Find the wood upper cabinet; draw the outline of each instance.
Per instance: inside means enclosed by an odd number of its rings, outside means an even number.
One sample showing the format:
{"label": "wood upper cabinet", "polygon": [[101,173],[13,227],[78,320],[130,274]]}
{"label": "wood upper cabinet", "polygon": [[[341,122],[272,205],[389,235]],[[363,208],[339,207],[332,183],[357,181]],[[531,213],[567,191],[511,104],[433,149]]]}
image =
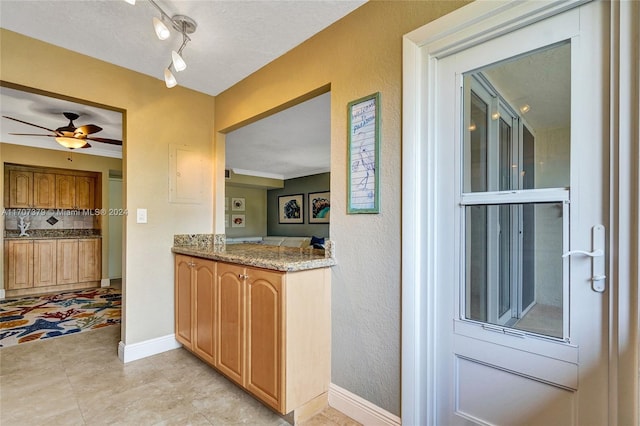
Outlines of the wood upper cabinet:
{"label": "wood upper cabinet", "polygon": [[217,300],[216,320],[217,352],[216,367],[231,379],[244,386],[244,359],[245,337],[244,331],[245,309],[244,293],[245,289],[245,267],[224,263],[218,263],[216,296]]}
{"label": "wood upper cabinet", "polygon": [[56,208],[63,209],[74,209],[76,204],[76,194],[75,177],[71,175],[56,175]]}
{"label": "wood upper cabinet", "polygon": [[78,239],[78,282],[86,282],[101,280],[101,266],[102,262],[101,253],[101,240],[97,238],[90,239]]}
{"label": "wood upper cabinet", "polygon": [[29,240],[9,240],[5,242],[5,250],[6,286],[7,290],[23,289],[33,287],[33,241]]}
{"label": "wood upper cabinet", "polygon": [[4,206],[8,208],[77,209],[93,209],[101,207],[99,200],[100,196],[99,179],[100,174],[95,172],[14,165],[5,165],[5,187]]}
{"label": "wood upper cabinet", "polygon": [[247,320],[246,359],[247,370],[245,384],[247,389],[272,407],[279,410],[282,399],[282,377],[283,351],[282,347],[283,325],[282,317],[283,313],[283,297],[282,290],[283,273],[274,272],[251,268],[247,268],[246,277],[246,316]]}
{"label": "wood upper cabinet", "polygon": [[33,240],[33,287],[41,287],[55,285],[57,284],[57,245],[56,240]]}
{"label": "wood upper cabinet", "polygon": [[84,176],[75,176],[75,209],[95,209],[95,196],[96,180],[94,177]]}
{"label": "wood upper cabinet", "polygon": [[[29,208],[33,207],[33,172],[21,170],[10,170],[8,174],[9,178],[9,182],[8,186],[9,192],[8,203],[5,201],[5,206],[9,208]],[[5,187],[6,192],[7,187]]]}
{"label": "wood upper cabinet", "polygon": [[95,195],[96,179],[88,176],[56,175],[56,192],[57,196],[56,203],[56,207],[62,209],[91,209],[95,208]]}
{"label": "wood upper cabinet", "polygon": [[57,242],[57,284],[69,284],[78,282],[78,239],[59,239]]}
{"label": "wood upper cabinet", "polygon": [[56,207],[55,197],[56,193],[55,187],[56,189],[55,175],[50,173],[43,173],[33,172],[33,207],[40,208],[52,209]]}

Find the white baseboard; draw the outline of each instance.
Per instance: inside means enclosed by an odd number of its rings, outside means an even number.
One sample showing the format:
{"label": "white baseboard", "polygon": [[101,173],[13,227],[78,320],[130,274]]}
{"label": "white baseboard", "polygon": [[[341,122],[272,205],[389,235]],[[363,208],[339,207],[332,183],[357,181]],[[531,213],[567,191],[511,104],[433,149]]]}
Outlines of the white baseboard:
{"label": "white baseboard", "polygon": [[147,357],[178,348],[182,346],[175,338],[173,334],[133,344],[126,345],[120,340],[118,347],[118,358],[124,363],[126,363]]}
{"label": "white baseboard", "polygon": [[101,287],[106,287],[110,286],[110,279],[108,278],[103,278],[100,283]]}
{"label": "white baseboard", "polygon": [[6,296],[5,290],[6,289],[0,289],[0,299],[5,299],[5,294]]}
{"label": "white baseboard", "polygon": [[365,426],[374,425],[378,425],[401,426],[401,419],[393,414],[354,394],[330,382],[328,399],[330,406],[343,413]]}

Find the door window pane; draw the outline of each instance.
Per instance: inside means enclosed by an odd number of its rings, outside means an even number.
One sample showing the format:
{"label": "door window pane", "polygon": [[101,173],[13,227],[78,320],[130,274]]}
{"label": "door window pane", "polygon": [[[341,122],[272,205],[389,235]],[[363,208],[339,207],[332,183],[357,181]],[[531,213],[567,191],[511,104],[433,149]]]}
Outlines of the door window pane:
{"label": "door window pane", "polygon": [[471,119],[469,128],[470,132],[470,192],[482,192],[487,190],[487,160],[488,116],[489,106],[475,93],[471,92]]}
{"label": "door window pane", "polygon": [[[465,304],[464,310],[466,318],[557,338],[563,338],[564,301],[563,296],[563,202],[551,203],[534,203],[491,205],[465,206],[466,261]],[[497,246],[494,253],[491,240],[494,233],[498,235]],[[514,233],[513,229],[518,227],[519,222],[522,228]],[[528,219],[520,221],[516,218],[524,216]],[[514,234],[523,234],[523,239]]]}

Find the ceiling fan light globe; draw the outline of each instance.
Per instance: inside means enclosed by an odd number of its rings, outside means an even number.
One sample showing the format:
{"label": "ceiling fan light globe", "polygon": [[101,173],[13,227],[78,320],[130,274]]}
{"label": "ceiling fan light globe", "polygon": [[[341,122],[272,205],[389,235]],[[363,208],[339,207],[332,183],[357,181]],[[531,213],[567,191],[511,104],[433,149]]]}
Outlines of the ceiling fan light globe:
{"label": "ceiling fan light globe", "polygon": [[174,50],[173,52],[172,50],[172,58],[174,69],[178,72],[183,71],[187,66],[186,62],[183,59],[179,53]]}
{"label": "ceiling fan light globe", "polygon": [[80,148],[84,146],[87,142],[83,139],[78,139],[71,137],[56,137],[55,139],[57,143],[66,148],[73,149]]}
{"label": "ceiling fan light globe", "polygon": [[174,76],[171,72],[169,68],[164,69],[164,75],[165,83],[167,88],[172,88],[176,86],[177,85],[177,81]]}
{"label": "ceiling fan light globe", "polygon": [[157,17],[153,17],[153,24],[155,32],[157,36],[160,40],[165,40],[170,37],[170,32],[166,25],[159,19]]}

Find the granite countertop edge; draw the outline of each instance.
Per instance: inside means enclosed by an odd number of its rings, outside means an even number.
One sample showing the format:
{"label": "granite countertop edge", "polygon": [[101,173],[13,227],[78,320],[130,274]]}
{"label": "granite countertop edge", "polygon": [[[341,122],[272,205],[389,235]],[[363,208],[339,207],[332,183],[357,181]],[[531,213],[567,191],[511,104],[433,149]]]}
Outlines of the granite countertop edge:
{"label": "granite countertop edge", "polygon": [[20,236],[16,233],[9,233],[5,232],[4,240],[40,240],[63,239],[89,239],[102,238],[102,235],[98,234],[90,233],[71,233],[56,233],[58,232],[44,234],[34,233],[28,232],[29,236]]}
{"label": "granite countertop edge", "polygon": [[270,258],[269,253],[275,252],[265,250],[265,255],[262,256],[254,250],[249,253],[229,253],[224,250],[218,250],[202,248],[195,246],[175,246],[171,248],[173,253],[188,255],[207,259],[256,267],[284,272],[294,272],[329,267],[336,265],[336,258],[314,256],[294,249],[284,250],[281,252],[282,257],[278,259]]}

